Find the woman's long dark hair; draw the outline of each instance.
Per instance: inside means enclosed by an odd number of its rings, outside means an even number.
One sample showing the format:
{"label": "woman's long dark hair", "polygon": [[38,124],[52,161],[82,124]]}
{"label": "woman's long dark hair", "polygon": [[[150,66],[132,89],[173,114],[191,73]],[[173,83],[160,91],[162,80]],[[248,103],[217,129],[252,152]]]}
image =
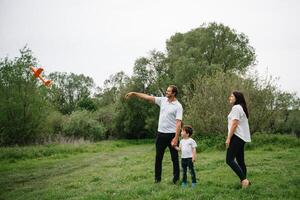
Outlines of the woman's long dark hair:
{"label": "woman's long dark hair", "polygon": [[242,93],[238,91],[234,91],[231,93],[235,96],[236,100],[234,104],[235,105],[239,105],[237,104],[241,105],[248,119],[249,117],[248,111],[245,99],[243,93]]}

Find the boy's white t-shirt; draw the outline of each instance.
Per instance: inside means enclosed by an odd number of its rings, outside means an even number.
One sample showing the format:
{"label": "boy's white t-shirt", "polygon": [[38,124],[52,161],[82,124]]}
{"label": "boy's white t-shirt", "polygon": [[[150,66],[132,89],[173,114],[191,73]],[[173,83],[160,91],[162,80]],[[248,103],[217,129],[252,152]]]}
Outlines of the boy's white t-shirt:
{"label": "boy's white t-shirt", "polygon": [[234,105],[232,108],[232,109],[228,116],[228,135],[232,125],[232,121],[235,119],[239,121],[238,124],[238,125],[234,133],[237,136],[246,142],[251,142],[250,130],[249,128],[248,119],[241,105]]}
{"label": "boy's white t-shirt", "polygon": [[179,145],[179,146],[181,150],[181,158],[192,158],[192,152],[193,148],[196,148],[197,146],[196,142],[191,138],[187,138],[189,139],[181,139]]}

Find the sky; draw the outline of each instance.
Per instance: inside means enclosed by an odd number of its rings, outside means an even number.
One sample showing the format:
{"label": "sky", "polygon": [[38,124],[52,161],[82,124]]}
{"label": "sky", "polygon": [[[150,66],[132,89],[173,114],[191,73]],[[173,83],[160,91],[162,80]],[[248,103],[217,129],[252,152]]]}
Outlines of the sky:
{"label": "sky", "polygon": [[255,50],[258,64],[252,70],[257,70],[260,76],[271,75],[280,79],[276,82],[280,89],[289,92],[296,92],[300,97],[300,84],[298,80],[300,72],[300,28],[299,24],[300,14],[300,0],[208,0],[105,0],[0,0],[0,58],[8,57],[13,58],[20,55],[18,51],[26,45],[33,51],[33,55],[38,59],[40,66],[43,66],[47,74],[55,71],[82,74],[93,78],[97,86],[103,86],[104,81],[112,74],[123,71],[128,75],[132,75],[133,66],[136,59],[140,57],[148,56],[150,51],[155,49],[159,51],[165,52],[165,41],[177,32],[184,33],[196,28],[205,23],[215,22],[223,24],[233,29],[238,33],[243,33],[249,37],[249,43]]}

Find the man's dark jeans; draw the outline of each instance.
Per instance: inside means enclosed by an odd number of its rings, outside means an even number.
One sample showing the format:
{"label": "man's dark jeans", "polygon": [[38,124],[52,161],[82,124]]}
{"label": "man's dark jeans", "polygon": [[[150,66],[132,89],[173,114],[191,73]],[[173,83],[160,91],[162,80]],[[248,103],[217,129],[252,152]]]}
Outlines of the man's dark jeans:
{"label": "man's dark jeans", "polygon": [[171,146],[171,142],[174,137],[175,137],[175,133],[162,133],[158,132],[157,134],[156,141],[156,151],[155,170],[155,180],[156,182],[160,182],[161,181],[162,167],[162,162],[164,154],[166,147],[168,147],[170,151],[171,157],[173,164],[173,182],[176,183],[179,179],[179,172],[180,174],[179,168],[178,151],[174,148]]}

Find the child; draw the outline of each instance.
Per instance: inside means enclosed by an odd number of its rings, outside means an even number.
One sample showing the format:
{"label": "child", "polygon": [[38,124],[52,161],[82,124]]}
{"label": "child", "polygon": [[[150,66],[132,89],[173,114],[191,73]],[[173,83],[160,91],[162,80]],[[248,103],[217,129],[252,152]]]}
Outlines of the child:
{"label": "child", "polygon": [[192,187],[196,187],[196,176],[195,174],[193,162],[195,162],[196,158],[196,149],[197,145],[196,143],[191,137],[193,133],[193,129],[191,126],[187,125],[183,126],[181,134],[182,138],[179,143],[179,147],[175,147],[179,152],[181,149],[181,163],[183,171],[182,186],[182,187],[186,187],[187,185],[187,166],[189,169],[191,174],[192,182]]}

